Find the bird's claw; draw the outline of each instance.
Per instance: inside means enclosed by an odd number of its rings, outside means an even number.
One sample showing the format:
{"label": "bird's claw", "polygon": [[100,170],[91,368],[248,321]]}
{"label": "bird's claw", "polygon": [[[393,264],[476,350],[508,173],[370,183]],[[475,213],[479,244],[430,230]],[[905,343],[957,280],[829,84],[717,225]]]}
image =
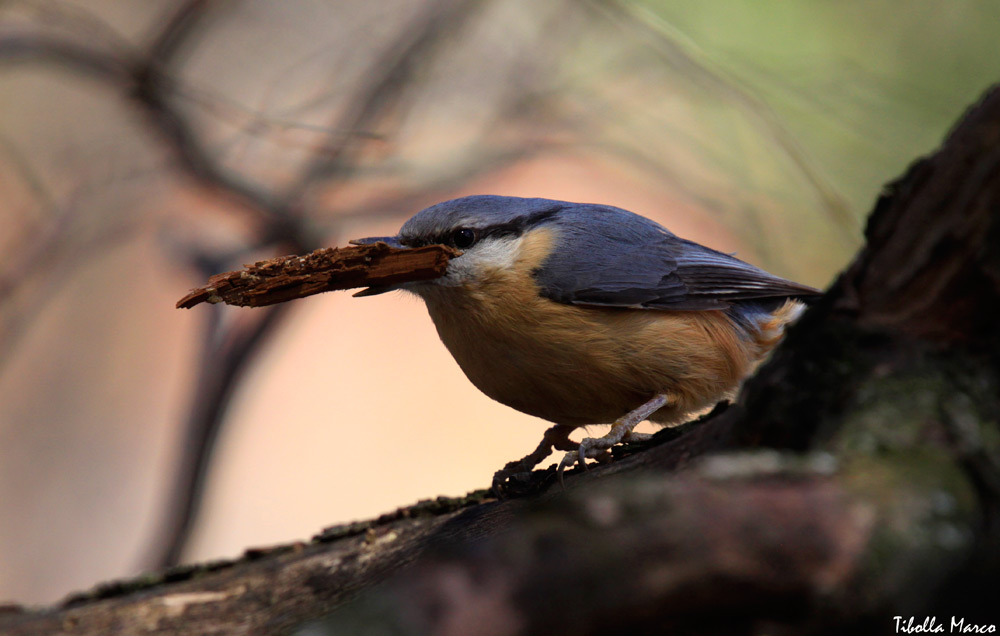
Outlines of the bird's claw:
{"label": "bird's claw", "polygon": [[566,469],[578,463],[586,470],[586,459],[596,459],[600,461],[606,461],[611,459],[611,448],[622,441],[630,441],[644,439],[648,439],[648,435],[634,432],[635,426],[669,402],[671,397],[667,394],[657,394],[654,398],[615,421],[606,435],[599,438],[586,438],[581,441],[577,449],[565,454],[557,469],[560,483],[563,484],[563,474]]}
{"label": "bird's claw", "polygon": [[[577,444],[568,437],[573,427],[556,425],[546,431],[541,442],[533,452],[520,460],[509,462],[500,470],[493,475],[492,489],[496,496],[502,498],[507,495],[509,490],[519,491],[525,489],[521,486],[530,482],[533,469],[547,457],[553,449],[564,450],[577,449]],[[507,482],[519,481],[523,483],[519,485]],[[513,489],[508,488],[509,485],[515,485]]]}
{"label": "bird's claw", "polygon": [[601,463],[611,460],[610,448],[617,442],[603,438],[585,438],[580,443],[578,449],[565,454],[557,469],[560,481],[562,483],[564,470],[572,468],[576,463],[585,470],[589,469],[585,460],[594,459]]}

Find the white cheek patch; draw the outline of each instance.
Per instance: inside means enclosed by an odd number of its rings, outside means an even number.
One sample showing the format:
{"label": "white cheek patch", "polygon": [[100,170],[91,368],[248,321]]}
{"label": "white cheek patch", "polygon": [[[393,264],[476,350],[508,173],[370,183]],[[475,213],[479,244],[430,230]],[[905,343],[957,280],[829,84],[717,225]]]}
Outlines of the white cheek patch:
{"label": "white cheek patch", "polygon": [[467,250],[459,257],[450,260],[445,276],[433,281],[439,284],[449,286],[465,285],[482,278],[489,272],[497,270],[508,270],[514,267],[519,255],[522,241],[522,236],[503,236],[486,238]]}

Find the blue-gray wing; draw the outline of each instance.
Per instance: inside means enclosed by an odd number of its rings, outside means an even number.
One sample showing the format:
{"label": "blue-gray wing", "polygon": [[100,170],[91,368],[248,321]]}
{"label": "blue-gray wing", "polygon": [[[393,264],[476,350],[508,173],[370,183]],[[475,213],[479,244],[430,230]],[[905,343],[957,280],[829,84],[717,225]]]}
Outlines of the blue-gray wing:
{"label": "blue-gray wing", "polygon": [[817,290],[772,275],[754,266],[728,255],[677,237],[655,222],[622,209],[598,205],[576,204],[563,209],[553,223],[557,238],[553,251],[535,272],[535,278],[544,296],[556,301],[571,304],[675,310],[726,309],[736,301],[811,296],[818,294]]}

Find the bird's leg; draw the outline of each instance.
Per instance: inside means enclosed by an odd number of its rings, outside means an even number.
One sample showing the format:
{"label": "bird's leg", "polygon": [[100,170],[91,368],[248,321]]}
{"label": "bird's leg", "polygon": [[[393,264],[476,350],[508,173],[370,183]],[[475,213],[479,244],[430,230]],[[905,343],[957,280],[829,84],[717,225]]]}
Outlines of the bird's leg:
{"label": "bird's leg", "polygon": [[547,430],[538,446],[533,452],[521,459],[507,463],[503,468],[495,473],[493,480],[493,490],[499,493],[504,482],[512,475],[531,471],[532,470],[555,450],[573,451],[578,448],[578,444],[570,439],[569,435],[575,427],[566,425],[557,424]]}
{"label": "bird's leg", "polygon": [[652,399],[618,419],[612,424],[611,429],[605,436],[598,438],[585,438],[579,444],[577,449],[567,453],[560,463],[558,470],[561,479],[563,471],[578,462],[581,466],[585,466],[586,459],[597,458],[604,454],[613,446],[624,440],[635,441],[648,438],[650,436],[632,432],[635,427],[655,412],[669,403],[671,397],[667,394],[658,394]]}

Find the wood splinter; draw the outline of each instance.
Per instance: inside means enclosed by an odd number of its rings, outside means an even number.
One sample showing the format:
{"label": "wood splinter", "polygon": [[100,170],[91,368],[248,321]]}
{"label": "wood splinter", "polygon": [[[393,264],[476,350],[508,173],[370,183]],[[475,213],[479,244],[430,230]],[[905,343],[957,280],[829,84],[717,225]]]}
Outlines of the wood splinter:
{"label": "wood splinter", "polygon": [[176,308],[191,308],[203,302],[248,307],[267,306],[328,291],[395,284],[408,281],[429,280],[440,276],[445,272],[449,259],[461,253],[444,245],[430,245],[418,248],[395,248],[381,242],[376,244],[337,248],[322,248],[304,256],[292,255],[260,261],[241,270],[222,273],[210,277],[207,285],[193,290],[177,302]]}

